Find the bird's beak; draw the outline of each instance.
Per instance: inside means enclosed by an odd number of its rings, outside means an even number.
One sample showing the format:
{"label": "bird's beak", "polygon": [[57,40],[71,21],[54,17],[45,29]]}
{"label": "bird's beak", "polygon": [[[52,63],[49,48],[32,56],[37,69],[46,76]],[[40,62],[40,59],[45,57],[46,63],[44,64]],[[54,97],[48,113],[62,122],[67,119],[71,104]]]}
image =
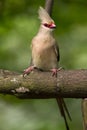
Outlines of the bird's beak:
{"label": "bird's beak", "polygon": [[50,28],[54,29],[55,27],[56,29],[56,26],[53,22],[50,26]]}

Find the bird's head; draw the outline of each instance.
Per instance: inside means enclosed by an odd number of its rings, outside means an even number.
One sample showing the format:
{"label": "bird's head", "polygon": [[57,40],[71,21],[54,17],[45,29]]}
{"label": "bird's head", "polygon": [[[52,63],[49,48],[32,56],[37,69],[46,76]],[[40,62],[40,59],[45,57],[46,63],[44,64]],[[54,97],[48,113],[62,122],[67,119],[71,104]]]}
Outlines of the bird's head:
{"label": "bird's head", "polygon": [[48,29],[52,29],[51,30],[55,28],[56,28],[55,22],[53,20],[49,15],[44,8],[40,7],[38,12],[39,14],[39,18],[41,21],[42,26]]}

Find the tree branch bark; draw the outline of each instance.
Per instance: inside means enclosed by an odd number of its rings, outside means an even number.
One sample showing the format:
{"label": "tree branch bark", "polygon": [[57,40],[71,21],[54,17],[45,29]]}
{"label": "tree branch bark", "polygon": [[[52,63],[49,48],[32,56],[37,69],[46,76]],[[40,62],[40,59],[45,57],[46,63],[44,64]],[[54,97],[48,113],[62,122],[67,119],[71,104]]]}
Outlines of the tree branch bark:
{"label": "tree branch bark", "polygon": [[45,8],[49,15],[53,14],[52,13],[52,9],[54,1],[55,0],[46,0],[45,4]]}
{"label": "tree branch bark", "polygon": [[83,120],[83,124],[84,130],[87,130],[87,98],[86,98],[82,100],[82,112]]}
{"label": "tree branch bark", "polygon": [[18,98],[37,99],[35,98],[40,99],[55,98],[59,97],[70,98],[83,98],[87,97],[87,70],[62,70],[58,72],[57,78],[52,76],[51,72],[44,72],[38,71],[36,70],[31,73],[27,76],[23,77],[23,76],[17,73],[5,70],[0,70],[0,93],[3,94],[8,94],[17,96]]}

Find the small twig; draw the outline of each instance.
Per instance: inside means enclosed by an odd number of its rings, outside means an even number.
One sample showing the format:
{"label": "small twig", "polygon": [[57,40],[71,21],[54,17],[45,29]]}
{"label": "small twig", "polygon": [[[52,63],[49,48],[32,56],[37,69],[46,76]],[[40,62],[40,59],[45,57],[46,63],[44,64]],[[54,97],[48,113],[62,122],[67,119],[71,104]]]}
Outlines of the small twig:
{"label": "small twig", "polygon": [[50,14],[48,15],[52,15],[52,9],[54,1],[55,0],[46,0],[45,7],[46,11]]}

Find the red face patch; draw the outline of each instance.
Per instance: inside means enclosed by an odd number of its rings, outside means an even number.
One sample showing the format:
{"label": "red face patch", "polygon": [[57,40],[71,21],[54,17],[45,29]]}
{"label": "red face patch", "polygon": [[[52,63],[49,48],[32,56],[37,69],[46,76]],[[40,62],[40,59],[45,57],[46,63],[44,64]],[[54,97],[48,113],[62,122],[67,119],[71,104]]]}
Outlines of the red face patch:
{"label": "red face patch", "polygon": [[56,25],[52,22],[48,24],[49,23],[46,23],[42,24],[46,27],[47,27],[51,29],[56,27]]}

